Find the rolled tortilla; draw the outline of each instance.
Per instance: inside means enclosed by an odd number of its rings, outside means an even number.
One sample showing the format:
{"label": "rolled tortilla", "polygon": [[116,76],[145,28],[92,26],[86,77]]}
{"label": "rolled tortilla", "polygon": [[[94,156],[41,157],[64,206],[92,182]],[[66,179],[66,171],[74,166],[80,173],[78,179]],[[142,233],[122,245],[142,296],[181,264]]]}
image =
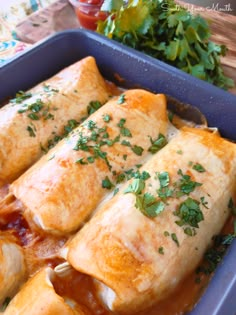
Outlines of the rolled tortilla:
{"label": "rolled tortilla", "polygon": [[41,158],[38,162],[11,185],[10,190],[14,195],[25,207],[24,215],[29,224],[35,223],[39,228],[51,233],[63,234],[72,232],[79,228],[82,222],[90,216],[93,210],[110,189],[120,174],[145,160],[149,153],[152,139],[156,140],[160,134],[165,135],[167,128],[166,100],[163,94],[158,95],[142,90],[129,90],[120,97],[116,97],[108,102],[88,119],[67,138],[63,140],[46,155]]}
{"label": "rolled tortilla", "polygon": [[116,196],[106,203],[97,213],[77,234],[64,251],[67,255],[68,262],[78,271],[90,275],[96,279],[98,294],[108,308],[115,312],[128,313],[132,314],[148,307],[167,297],[187,275],[197,267],[211,241],[213,236],[220,232],[230,213],[229,204],[230,198],[235,198],[236,178],[236,145],[225,140],[219,136],[203,130],[184,128],[180,133],[146,163],[140,170],[147,172],[152,176],[145,181],[145,189],[140,179],[131,179]]}
{"label": "rolled tortilla", "polygon": [[25,263],[23,250],[20,246],[16,244],[14,239],[2,233],[0,236],[0,306],[4,302],[6,298],[12,298],[26,278],[26,267]]}
{"label": "rolled tortilla", "polygon": [[87,115],[87,107],[91,101],[103,103],[108,100],[110,92],[96,65],[94,57],[88,57],[66,68],[51,78],[47,80],[25,93],[18,94],[18,97],[0,109],[0,186],[1,186],[14,180],[36,161],[50,146],[52,141],[65,132],[64,127],[68,125],[68,121],[74,120],[79,121]]}
{"label": "rolled tortilla", "polygon": [[8,306],[3,314],[10,315],[49,315],[56,315],[60,314],[67,315],[85,315],[85,314],[81,307],[73,301],[70,301],[58,295],[55,291],[53,286],[53,282],[55,277],[55,273],[51,268],[47,267],[38,272],[38,273],[29,280],[27,282],[13,299]]}

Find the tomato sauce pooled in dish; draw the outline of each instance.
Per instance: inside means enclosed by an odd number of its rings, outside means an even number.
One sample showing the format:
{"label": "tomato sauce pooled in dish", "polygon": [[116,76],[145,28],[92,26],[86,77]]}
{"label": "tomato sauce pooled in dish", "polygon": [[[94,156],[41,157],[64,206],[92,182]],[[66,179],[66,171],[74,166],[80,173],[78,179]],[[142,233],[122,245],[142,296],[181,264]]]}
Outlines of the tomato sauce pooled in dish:
{"label": "tomato sauce pooled in dish", "polygon": [[[195,270],[183,280],[169,297],[163,300],[156,305],[150,308],[131,315],[182,315],[192,310],[205,290],[213,274],[212,273],[203,272],[199,273]],[[86,315],[114,315],[114,313],[104,308],[97,298],[95,288],[91,277],[80,273],[73,269],[69,277],[63,279],[63,281],[59,278],[55,280],[53,284],[56,291],[59,295],[68,297],[80,304],[84,306]],[[234,216],[231,216],[226,223],[220,235],[227,235],[233,233]],[[205,265],[204,259],[200,264],[201,267]]]}
{"label": "tomato sauce pooled in dish", "polygon": [[[176,289],[170,296],[156,305],[144,311],[132,315],[181,315],[192,310],[207,286],[212,275],[204,273],[198,274],[194,270]],[[83,306],[85,314],[92,315],[113,315],[114,313],[104,308],[97,298],[92,278],[77,271],[72,269],[70,274],[66,276],[63,280],[58,277],[52,282],[55,290],[59,295],[68,297]],[[12,218],[13,223],[1,228],[6,231],[12,231],[14,225],[14,234],[19,241],[23,246],[28,255],[29,248],[27,246],[29,242],[31,231],[21,216],[15,214]],[[35,273],[37,267],[41,267],[47,265],[53,268],[63,262],[56,258],[46,259],[41,259],[40,263],[34,262],[35,266],[30,266],[30,273]],[[234,218],[232,215],[228,220],[220,234],[226,235],[232,233]],[[33,246],[32,251],[36,252],[41,257],[41,251],[47,241],[41,239],[38,243],[42,242],[42,246]],[[59,239],[57,241],[65,243],[65,240]],[[55,240],[50,240],[56,243],[56,237]],[[56,247],[61,247],[59,243]]]}

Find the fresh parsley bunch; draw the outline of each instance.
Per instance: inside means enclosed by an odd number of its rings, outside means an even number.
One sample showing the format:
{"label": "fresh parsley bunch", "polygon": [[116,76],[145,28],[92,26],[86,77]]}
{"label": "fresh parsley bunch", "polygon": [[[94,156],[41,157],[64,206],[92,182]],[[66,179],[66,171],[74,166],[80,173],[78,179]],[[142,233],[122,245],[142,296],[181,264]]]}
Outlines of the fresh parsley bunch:
{"label": "fresh parsley bunch", "polygon": [[210,34],[209,26],[205,19],[198,15],[194,16],[184,8],[176,4],[174,0],[130,0],[126,1],[120,0],[105,0],[101,9],[110,13],[106,20],[98,22],[97,32],[156,58],[165,62],[203,80],[207,81],[219,87],[226,89],[230,88],[234,86],[233,80],[225,76],[220,61],[220,57],[225,55],[226,51],[226,47],[222,45],[218,45],[209,40]]}

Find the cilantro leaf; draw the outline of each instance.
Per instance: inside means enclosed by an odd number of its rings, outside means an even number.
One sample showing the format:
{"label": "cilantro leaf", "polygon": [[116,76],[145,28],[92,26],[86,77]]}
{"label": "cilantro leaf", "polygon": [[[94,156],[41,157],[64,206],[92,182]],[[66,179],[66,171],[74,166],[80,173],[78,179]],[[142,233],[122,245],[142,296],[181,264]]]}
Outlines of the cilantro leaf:
{"label": "cilantro leaf", "polygon": [[132,193],[134,194],[136,198],[135,207],[141,211],[144,215],[150,218],[154,218],[158,215],[164,210],[165,206],[164,202],[155,198],[156,197],[151,194],[146,192],[144,194],[143,192],[145,188],[145,180],[149,178],[150,177],[148,173],[144,171],[141,175],[141,177],[143,173],[144,179],[140,178],[135,178],[132,182],[126,189],[123,193]]}
{"label": "cilantro leaf", "polygon": [[159,134],[158,138],[155,140],[153,140],[150,136],[151,145],[148,150],[150,152],[153,154],[157,152],[167,144],[167,141],[164,135],[160,134]]}
{"label": "cilantro leaf", "polygon": [[180,175],[182,175],[178,183],[177,181],[177,185],[179,185],[180,189],[180,191],[184,194],[189,194],[193,191],[194,191],[196,187],[200,186],[203,184],[193,181],[192,181],[190,176],[186,174],[183,174],[182,170],[180,168],[178,171],[179,176]]}
{"label": "cilantro leaf", "polygon": [[145,187],[145,181],[139,178],[135,178],[132,182],[127,188],[124,192],[125,193],[130,193],[141,194],[143,190]]}
{"label": "cilantro leaf", "polygon": [[107,175],[103,181],[102,179],[102,187],[108,189],[109,190],[114,187],[114,186],[110,180],[108,176]]}
{"label": "cilantro leaf", "polygon": [[158,215],[164,210],[165,206],[164,202],[157,200],[156,199],[154,196],[149,193],[145,193],[143,196],[142,203],[142,209],[140,209],[144,215],[148,216],[146,217],[154,218]]}
{"label": "cilantro leaf", "polygon": [[197,163],[195,164],[194,164],[192,168],[198,172],[203,173],[201,172],[206,172],[206,170],[201,164]]}
{"label": "cilantro leaf", "polygon": [[110,13],[106,20],[98,22],[97,32],[156,58],[199,78],[222,88],[227,89],[234,86],[233,80],[225,76],[221,63],[221,56],[225,55],[227,50],[225,46],[216,44],[210,41],[210,29],[206,20],[199,15],[194,15],[189,12],[183,7],[179,5],[173,0],[155,0],[151,1],[139,0],[130,0],[126,1],[116,0],[105,0],[102,8]]}
{"label": "cilantro leaf", "polygon": [[186,200],[180,204],[178,208],[173,214],[177,216],[181,219],[175,223],[179,225],[179,226],[188,225],[195,228],[199,228],[199,227],[198,223],[204,220],[203,214],[200,208],[199,203],[199,202],[189,197]]}

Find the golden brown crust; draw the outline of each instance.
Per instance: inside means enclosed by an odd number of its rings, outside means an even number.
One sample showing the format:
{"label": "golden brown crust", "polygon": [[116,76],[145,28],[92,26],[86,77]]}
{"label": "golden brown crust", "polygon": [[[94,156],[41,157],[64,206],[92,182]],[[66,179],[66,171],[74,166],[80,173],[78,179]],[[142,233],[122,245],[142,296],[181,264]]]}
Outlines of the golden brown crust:
{"label": "golden brown crust", "polygon": [[[148,154],[148,149],[151,145],[150,138],[156,139],[160,133],[165,134],[167,127],[166,100],[164,95],[156,95],[143,90],[130,90],[125,93],[125,101],[120,105],[118,97],[111,100],[90,117],[67,138],[60,143],[10,186],[10,190],[23,204],[26,208],[24,215],[28,222],[33,222],[45,231],[62,234],[77,230],[81,224],[91,213],[107,192],[102,186],[102,181],[108,176],[112,182],[116,177],[113,173],[119,174],[143,161]],[[81,134],[83,139],[90,136],[93,132],[87,127],[90,121],[96,124],[96,131],[100,128],[106,128],[109,139],[114,140],[119,135],[119,139],[111,145],[104,145],[101,150],[106,155],[106,159],[98,157],[91,163],[85,162],[88,157],[95,154],[94,152],[75,149]],[[125,126],[131,133],[132,137],[122,136],[119,122],[125,118]],[[138,155],[130,148],[136,145],[143,149],[142,155]],[[129,141],[131,145],[127,146],[120,143],[124,140]],[[96,145],[101,142],[91,141],[87,145]],[[109,123],[103,120],[107,114],[110,118]],[[81,164],[76,161],[81,160],[88,164]],[[102,137],[100,141],[108,138]]]}

